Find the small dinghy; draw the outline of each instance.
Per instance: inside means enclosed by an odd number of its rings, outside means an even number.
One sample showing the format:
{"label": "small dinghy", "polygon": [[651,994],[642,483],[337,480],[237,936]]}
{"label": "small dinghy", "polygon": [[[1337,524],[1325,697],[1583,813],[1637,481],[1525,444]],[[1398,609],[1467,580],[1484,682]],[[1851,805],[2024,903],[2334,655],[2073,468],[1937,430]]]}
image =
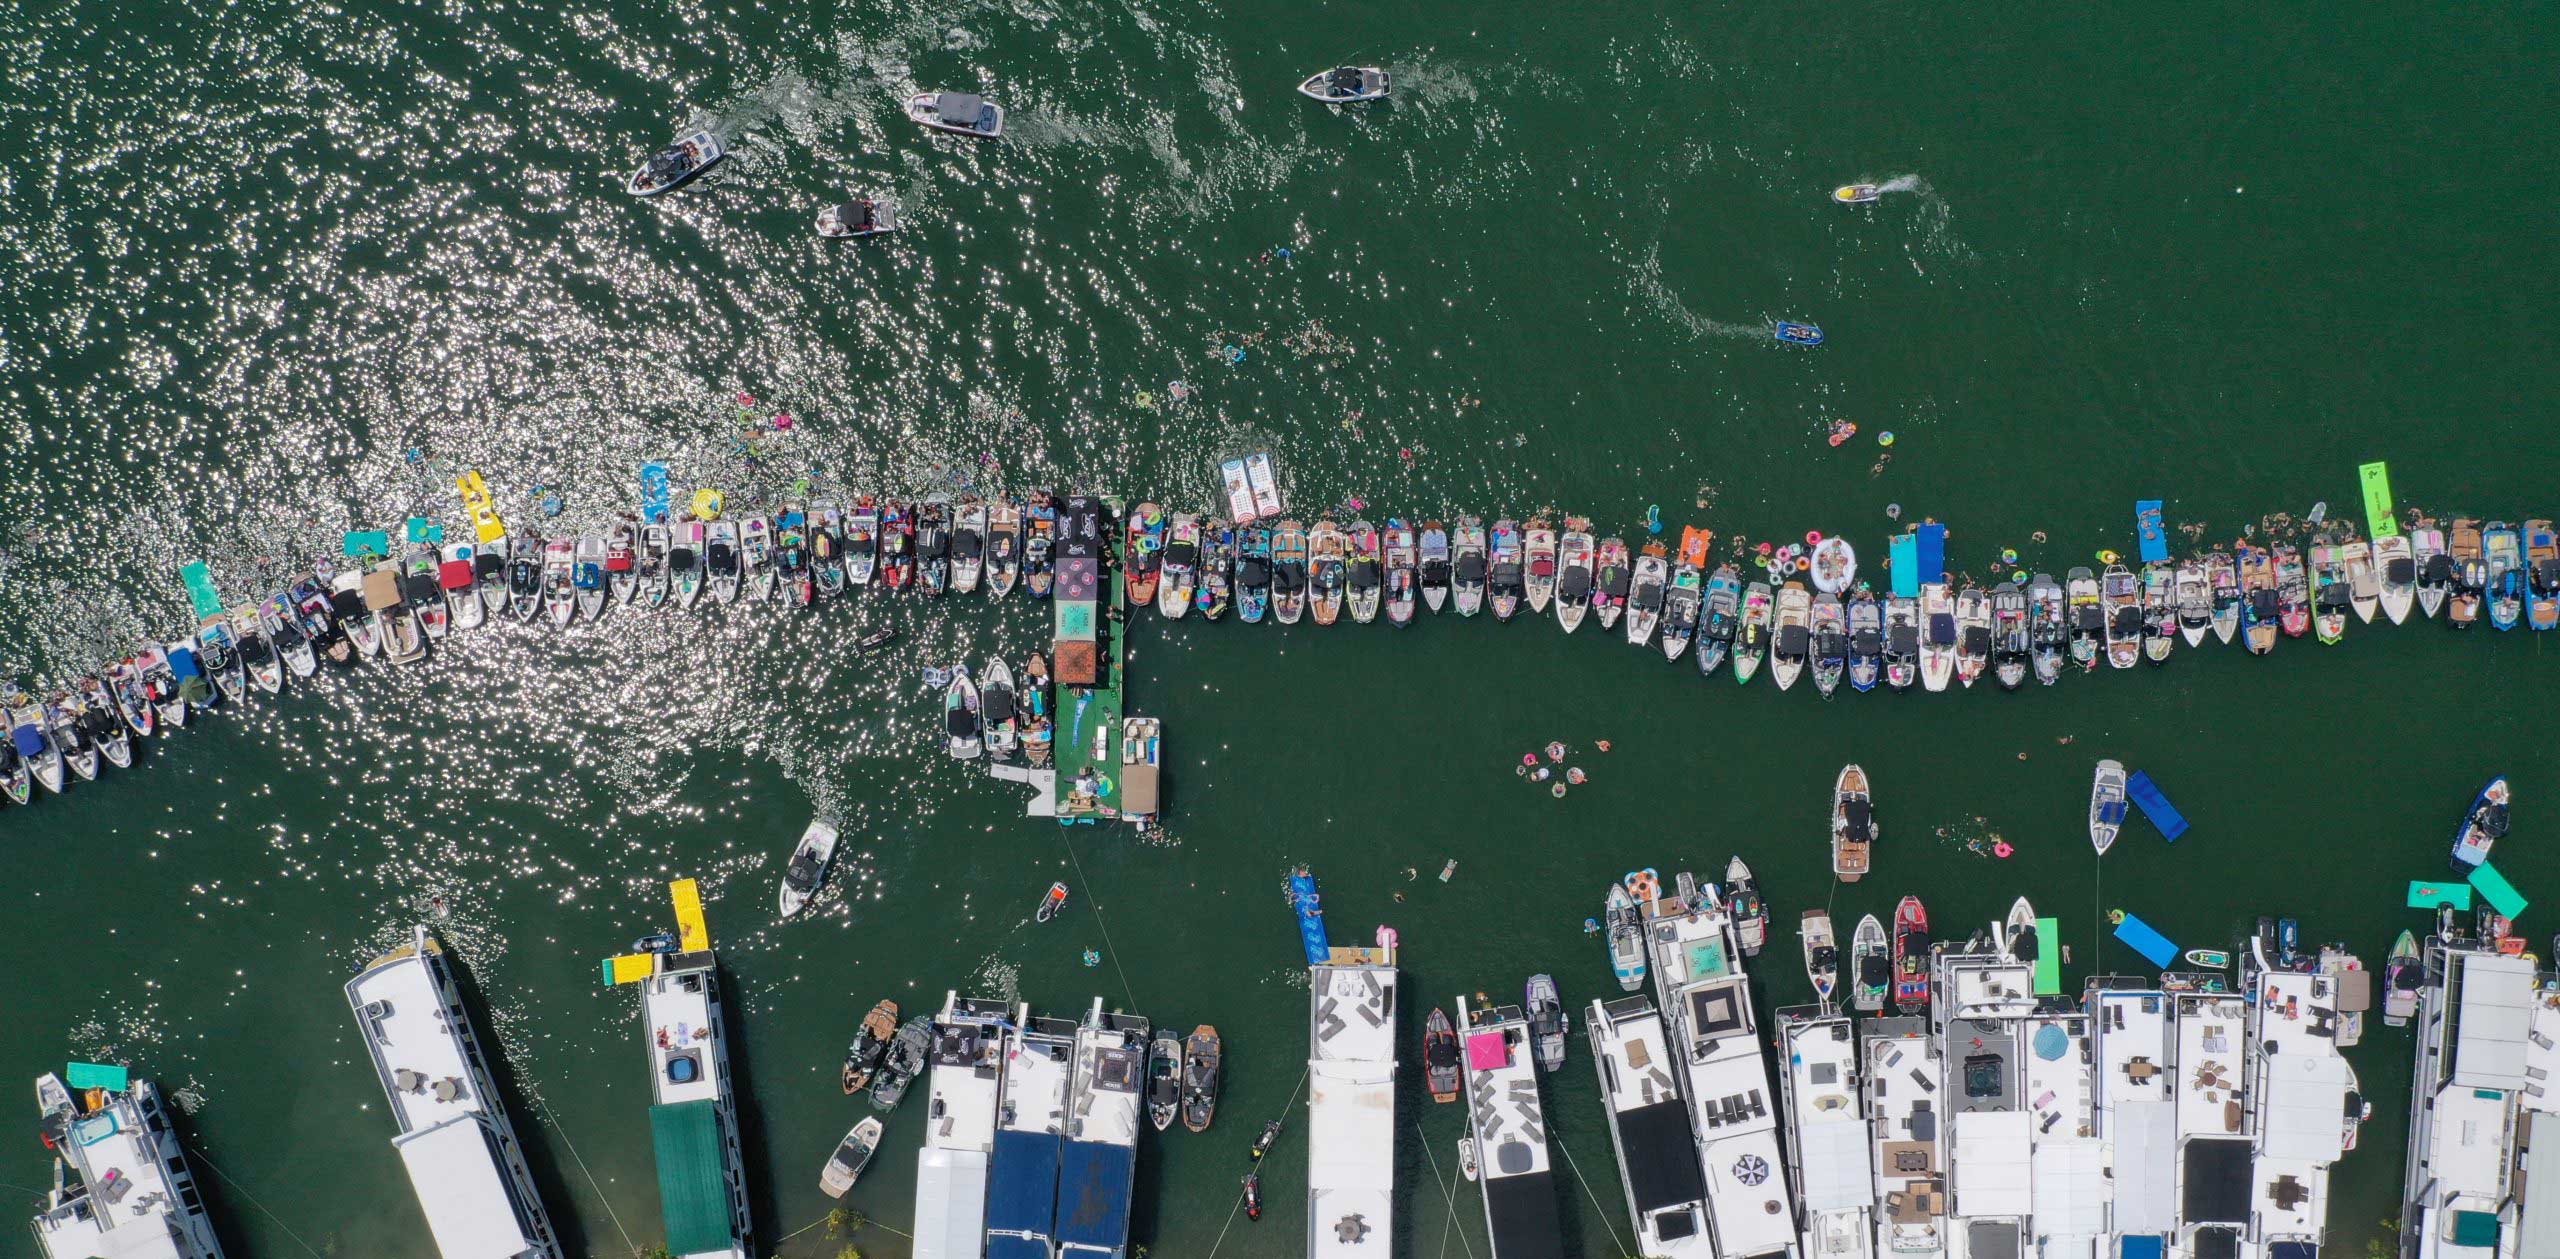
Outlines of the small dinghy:
{"label": "small dinghy", "polygon": [[1000,658],[990,659],[981,690],[982,723],[988,752],[996,759],[1009,759],[1019,746],[1018,703],[1014,676],[1009,666]]}
{"label": "small dinghy", "polygon": [[555,627],[566,628],[575,618],[578,606],[574,583],[575,543],[567,539],[551,539],[542,544],[541,605]]}
{"label": "small dinghy", "polygon": [[1159,1031],[1153,1039],[1147,1056],[1145,1080],[1142,1095],[1148,1120],[1154,1131],[1163,1132],[1170,1128],[1180,1112],[1182,1055],[1181,1043],[1169,1030]]}
{"label": "small dinghy", "polygon": [[1069,890],[1063,882],[1053,882],[1043,894],[1033,916],[1033,922],[1044,924],[1052,921],[1068,900]]}
{"label": "small dinghy", "polygon": [[1853,932],[1849,969],[1852,992],[1851,1005],[1858,1011],[1876,1013],[1882,1010],[1893,984],[1893,970],[1889,937],[1881,921],[1872,913],[1863,916]]}
{"label": "small dinghy", "polygon": [[1806,973],[1819,1002],[1828,1005],[1834,996],[1838,980],[1839,960],[1836,938],[1828,913],[1822,909],[1803,910],[1800,921],[1800,937]]}
{"label": "small dinghy", "polygon": [[955,759],[972,760],[979,758],[984,751],[980,695],[965,666],[956,669],[945,691],[945,730],[949,755]]}
{"label": "small dinghy", "polygon": [[719,140],[707,130],[697,130],[680,136],[676,141],[647,160],[629,180],[628,191],[633,195],[646,197],[659,195],[689,182],[726,156],[725,149]]}
{"label": "small dinghy", "polygon": [[1879,185],[1864,183],[1855,183],[1834,188],[1830,198],[1837,204],[1868,204],[1879,200],[1882,194]]}
{"label": "small dinghy", "polygon": [[1588,519],[1569,516],[1558,546],[1559,573],[1555,589],[1555,605],[1559,624],[1570,635],[1578,628],[1591,608],[1594,589],[1593,561],[1595,546]]}
{"label": "small dinghy", "polygon": [[1565,1061],[1569,1020],[1553,978],[1545,973],[1531,976],[1525,986],[1525,1002],[1529,1031],[1539,1065],[1543,1071],[1551,1073],[1560,1069]]}
{"label": "small dinghy", "polygon": [[1858,692],[1871,692],[1881,679],[1884,649],[1883,618],[1882,608],[1871,592],[1862,589],[1854,595],[1847,606],[1846,613],[1849,630],[1849,653],[1848,676],[1851,687]]}
{"label": "small dinghy", "polygon": [[1443,1104],[1457,1102],[1460,1093],[1461,1058],[1460,1043],[1451,1021],[1443,1009],[1435,1007],[1426,1018],[1422,1049],[1427,1090],[1435,1102]]}
{"label": "small dinghy", "polygon": [[832,825],[822,819],[811,821],[798,842],[786,866],[779,893],[780,918],[786,921],[796,916],[822,889],[838,840],[838,833]]}
{"label": "small dinghy", "polygon": [[1604,900],[1604,930],[1613,972],[1623,991],[1633,992],[1642,989],[1648,968],[1641,914],[1624,881],[1611,882]]}
{"label": "small dinghy", "polygon": [[1825,536],[1815,545],[1810,558],[1811,579],[1816,590],[1823,593],[1844,594],[1855,584],[1857,564],[1854,548],[1843,536]]}
{"label": "small dinghy", "polygon": [[912,121],[933,130],[977,138],[996,138],[1002,135],[1005,115],[1001,107],[975,94],[946,92],[919,92],[907,100],[905,110]]}
{"label": "small dinghy", "polygon": [[1350,104],[1384,99],[1391,94],[1392,86],[1390,73],[1378,67],[1346,67],[1333,68],[1310,76],[1300,83],[1297,90],[1304,96],[1330,104]]}
{"label": "small dinghy", "polygon": [[1197,1025],[1182,1043],[1181,1118],[1186,1129],[1195,1133],[1206,1131],[1212,1124],[1222,1084],[1222,1040],[1213,1025]]}
{"label": "small dinghy", "polygon": [[1836,778],[1831,823],[1831,864],[1834,873],[1841,883],[1855,883],[1871,870],[1872,846],[1879,832],[1874,817],[1868,780],[1861,767],[1853,763],[1843,767]]}
{"label": "small dinghy", "polygon": [[1480,519],[1473,516],[1460,517],[1451,539],[1452,555],[1451,578],[1455,607],[1461,616],[1476,616],[1482,607],[1489,574],[1488,550],[1485,533]]}
{"label": "small dinghy", "polygon": [[1811,347],[1821,345],[1824,340],[1824,334],[1818,326],[1808,323],[1789,321],[1776,321],[1773,326],[1773,338],[1781,344]]}
{"label": "small dinghy", "polygon": [[1617,629],[1624,612],[1632,579],[1631,554],[1621,538],[1611,537],[1600,540],[1595,555],[1594,585],[1591,594],[1592,609],[1602,631]]}
{"label": "small dinghy", "polygon": [[1234,599],[1240,619],[1249,624],[1260,624],[1270,609],[1274,570],[1272,555],[1272,535],[1269,529],[1257,526],[1242,530],[1234,579]]}
{"label": "small dinghy", "polygon": [[473,543],[457,542],[443,546],[437,570],[438,580],[451,626],[466,631],[477,629],[483,624],[487,609],[480,593],[480,576],[476,564],[477,548]]}
{"label": "small dinghy", "polygon": [[884,205],[868,198],[857,198],[821,210],[816,217],[815,230],[820,237],[832,239],[858,239],[894,232],[898,225],[895,205]]}
{"label": "small dinghy", "polygon": [[1420,535],[1418,580],[1422,602],[1435,615],[1444,609],[1451,585],[1452,567],[1450,538],[1445,527],[1439,521],[1425,521]]}
{"label": "small dinghy", "polygon": [[2100,760],[2096,766],[2089,805],[2088,826],[2090,839],[2097,854],[2103,857],[2118,837],[2127,814],[2127,776],[2123,766],[2114,760]]}
{"label": "small dinghy", "polygon": [[864,1016],[849,1046],[840,1074],[842,1093],[849,1096],[860,1093],[868,1088],[886,1051],[897,1034],[899,1007],[894,1001],[885,999],[876,1003]]}
{"label": "small dinghy", "polygon": [[822,1191],[831,1197],[841,1197],[852,1188],[878,1148],[884,1131],[883,1121],[878,1116],[866,1116],[851,1129],[832,1153],[822,1169],[820,1184]]}

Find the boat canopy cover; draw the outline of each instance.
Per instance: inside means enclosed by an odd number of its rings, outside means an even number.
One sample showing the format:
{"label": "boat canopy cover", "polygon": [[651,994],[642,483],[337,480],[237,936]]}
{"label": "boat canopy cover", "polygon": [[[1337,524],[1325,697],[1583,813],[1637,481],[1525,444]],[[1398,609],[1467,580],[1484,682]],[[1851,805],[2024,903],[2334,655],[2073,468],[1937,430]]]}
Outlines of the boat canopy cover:
{"label": "boat canopy cover", "polygon": [[652,1106],[650,1120],[668,1249],[679,1254],[722,1251],[735,1245],[717,1102],[703,1100]]}
{"label": "boat canopy cover", "polygon": [[1331,72],[1330,85],[1339,92],[1355,92],[1360,91],[1366,78],[1360,69],[1351,67],[1340,67]]}
{"label": "boat canopy cover", "polygon": [[[1504,1259],[1564,1259],[1566,1253],[1561,1240],[1558,1206],[1558,1189],[1551,1171],[1509,1176],[1486,1176],[1483,1180],[1489,1227],[1496,1253]],[[1490,1150],[1485,1160],[1490,1171]],[[1685,1161],[1696,1162],[1694,1154]]]}
{"label": "boat canopy cover", "polygon": [[1557,589],[1560,596],[1570,600],[1581,600],[1587,598],[1593,584],[1592,572],[1586,567],[1578,566],[1565,569],[1561,575]]}
{"label": "boat canopy cover", "polygon": [[[476,577],[472,562],[456,559],[443,562],[439,570],[439,577],[443,589],[456,591],[468,589],[475,583]],[[493,563],[492,571],[496,570]]]}
{"label": "boat canopy cover", "polygon": [[974,94],[951,92],[942,92],[935,99],[935,112],[943,121],[968,126],[977,126],[984,113],[984,98]]}
{"label": "boat canopy cover", "polygon": [[1010,686],[990,684],[983,693],[981,706],[986,721],[991,724],[1000,724],[1015,717],[1014,695]]}
{"label": "boat canopy cover", "polygon": [[866,201],[843,203],[835,208],[838,226],[851,231],[864,231],[874,226],[873,203]]}
{"label": "boat canopy cover", "polygon": [[1908,656],[1916,655],[1919,645],[1918,631],[1916,627],[1906,622],[1893,624],[1888,631],[1889,652],[1897,655]]}
{"label": "boat canopy cover", "polygon": [[1127,1243],[1129,1207],[1133,1191],[1134,1147],[1086,1141],[1065,1142],[1059,1184],[1059,1240],[1067,1245],[1091,1249],[1104,1254],[1118,1254]]}
{"label": "boat canopy cover", "polygon": [[1954,618],[1950,613],[1933,613],[1928,616],[1928,642],[1933,645],[1953,645],[1957,642],[1956,624]]}
{"label": "boat canopy cover", "polygon": [[2413,559],[2406,556],[2396,556],[2383,563],[2383,576],[2386,581],[2395,584],[2409,584],[2414,582],[2417,570]]}
{"label": "boat canopy cover", "polygon": [[2278,595],[2274,590],[2260,589],[2250,593],[2249,606],[2259,620],[2272,620],[2276,618],[2280,607]]}
{"label": "boat canopy cover", "polygon": [[1854,798],[1845,802],[1843,809],[1844,817],[1849,837],[1854,842],[1868,842],[1872,836],[1872,810],[1870,801],[1863,798]]}
{"label": "boat canopy cover", "polygon": [[983,536],[975,530],[963,529],[958,532],[953,549],[955,554],[963,558],[977,558],[983,554],[984,546]]}
{"label": "boat canopy cover", "polygon": [[18,725],[12,732],[12,742],[17,752],[23,757],[32,759],[44,753],[49,745],[36,724]]}
{"label": "boat canopy cover", "polygon": [[363,585],[365,607],[377,612],[400,606],[403,602],[396,575],[390,569],[377,569],[365,575]]}
{"label": "boat canopy cover", "polygon": [[1960,649],[1965,652],[1977,655],[1987,654],[1991,643],[1991,633],[1988,628],[1980,626],[1968,626],[1963,628]]}
{"label": "boat canopy cover", "polygon": [[1806,627],[1799,625],[1788,625],[1780,629],[1777,640],[1777,650],[1783,655],[1801,657],[1807,653],[1810,634]]}
{"label": "boat canopy cover", "polygon": [[1235,570],[1235,582],[1238,586],[1256,588],[1266,586],[1270,583],[1272,573],[1270,561],[1258,555],[1247,555],[1240,560]]}

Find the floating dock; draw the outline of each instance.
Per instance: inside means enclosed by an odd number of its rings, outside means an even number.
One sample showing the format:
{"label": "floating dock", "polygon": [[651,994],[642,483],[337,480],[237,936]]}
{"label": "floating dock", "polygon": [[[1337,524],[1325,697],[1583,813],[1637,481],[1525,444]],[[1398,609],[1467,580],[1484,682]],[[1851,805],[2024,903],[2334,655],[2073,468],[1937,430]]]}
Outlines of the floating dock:
{"label": "floating dock", "polygon": [[1122,731],[1126,617],[1125,568],[1117,557],[1121,541],[1119,501],[1086,495],[1071,495],[1061,503],[1053,597],[1052,673],[1057,689],[1053,754],[1052,812],[1061,825],[1117,819],[1121,816],[1123,775],[1119,745]]}

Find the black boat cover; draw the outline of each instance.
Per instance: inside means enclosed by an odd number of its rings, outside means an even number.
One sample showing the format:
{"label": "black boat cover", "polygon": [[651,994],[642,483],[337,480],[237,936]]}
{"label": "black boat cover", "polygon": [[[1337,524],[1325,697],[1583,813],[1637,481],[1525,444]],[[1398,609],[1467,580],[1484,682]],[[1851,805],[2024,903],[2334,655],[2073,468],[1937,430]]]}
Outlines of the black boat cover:
{"label": "black boat cover", "polygon": [[1628,593],[1631,571],[1621,565],[1600,569],[1598,576],[1598,587],[1614,599],[1624,600]]}
{"label": "black boat cover", "polygon": [[501,574],[507,562],[501,555],[487,551],[477,551],[474,560],[474,570],[480,579],[488,580]]}
{"label": "black boat cover", "polygon": [[1518,562],[1502,562],[1492,566],[1490,573],[1490,583],[1498,588],[1517,590],[1523,587],[1523,568]]}
{"label": "black boat cover", "polygon": [[1469,553],[1459,557],[1455,562],[1454,572],[1457,580],[1462,583],[1481,584],[1486,580],[1489,571],[1485,557],[1479,553]]}
{"label": "black boat cover", "polygon": [[2414,582],[2417,569],[2413,559],[2404,556],[2391,558],[2383,566],[2383,578],[2388,582],[2396,584],[2406,584]]}
{"label": "black boat cover", "polygon": [[984,538],[974,531],[963,530],[957,534],[953,550],[955,555],[965,558],[974,558],[982,555],[984,550]]}
{"label": "black boat cover", "polygon": [[985,719],[989,724],[1000,724],[1013,718],[1015,714],[1014,694],[1009,687],[989,686],[982,695],[982,708]]}
{"label": "black boat cover", "polygon": [[978,712],[964,707],[947,709],[946,731],[951,735],[965,738],[976,735],[980,727]]}
{"label": "black boat cover", "polygon": [[707,549],[707,563],[712,570],[734,569],[736,564],[736,553],[734,548],[724,543],[713,543]]}
{"label": "black boat cover", "polygon": [[1798,625],[1790,625],[1779,628],[1776,649],[1781,656],[1800,659],[1807,654],[1810,636],[1806,627]]}
{"label": "black boat cover", "polygon": [[805,895],[814,889],[819,875],[819,865],[811,854],[805,851],[797,851],[790,860],[785,875],[785,885]]}
{"label": "black boat cover", "polygon": [[1888,629],[1888,652],[1895,655],[1907,657],[1916,655],[1919,647],[1917,627],[1907,624],[1895,624]]}
{"label": "black boat cover", "polygon": [[918,532],[918,553],[920,557],[928,560],[948,557],[950,549],[950,540],[947,532],[938,526],[928,526]]}
{"label": "black boat cover", "polygon": [[1443,559],[1425,560],[1420,566],[1421,579],[1426,586],[1446,586],[1450,581],[1452,570],[1450,562]]}
{"label": "black boat cover", "polygon": [[2272,620],[2277,617],[2279,610],[2279,601],[2276,593],[2270,590],[2259,590],[2250,593],[2249,605],[2260,620]]}
{"label": "black boat cover", "polygon": [[2439,553],[2428,558],[2424,570],[2427,582],[2437,584],[2449,583],[2452,579],[2455,569],[2454,561],[2447,554]]}
{"label": "black boat cover", "polygon": [[2533,579],[2535,588],[2546,591],[2560,589],[2560,560],[2546,559],[2535,563],[2533,567]]}
{"label": "black boat cover", "polygon": [[1882,638],[1880,633],[1873,629],[1861,629],[1851,636],[1850,645],[1853,653],[1862,657],[1870,657],[1878,655],[1882,649]]}
{"label": "black boat cover", "polygon": [[864,201],[843,203],[836,208],[837,223],[841,228],[851,231],[863,231],[872,228],[875,222],[872,202]]}
{"label": "black boat cover", "polygon": [[1635,589],[1629,600],[1630,606],[1642,610],[1658,610],[1663,606],[1665,595],[1663,588],[1658,584],[1649,583]]}
{"label": "black boat cover", "polygon": [[1934,645],[1952,645],[1957,641],[1956,622],[1951,614],[1943,613],[1933,613],[1928,618],[1928,632],[1927,641]]}
{"label": "black boat cover", "polygon": [[2074,625],[2079,630],[2093,633],[2103,629],[2104,619],[2100,609],[2090,605],[2083,605],[2075,609]]}
{"label": "black boat cover", "polygon": [[1559,579],[1557,590],[1559,597],[1569,600],[1579,601],[1587,599],[1593,584],[1593,575],[1587,567],[1572,567],[1564,570]]}
{"label": "black boat cover", "polygon": [[1258,555],[1245,557],[1236,565],[1234,581],[1239,587],[1258,588],[1269,585],[1272,576],[1270,562]]}
{"label": "black boat cover", "polygon": [[441,604],[443,596],[441,585],[432,573],[410,573],[403,579],[405,599],[414,604]]}
{"label": "black boat cover", "polygon": [[1362,90],[1364,79],[1362,71],[1356,68],[1336,68],[1329,76],[1329,85],[1335,94],[1357,94]]}
{"label": "black boat cover", "polygon": [[1816,643],[1816,655],[1821,659],[1828,661],[1845,659],[1848,648],[1847,636],[1836,631],[1827,631],[1817,636]]}
{"label": "black boat cover", "polygon": [[1197,546],[1190,543],[1177,542],[1167,545],[1163,553],[1161,562],[1166,565],[1181,566],[1192,566],[1197,564],[1199,552]]}
{"label": "black boat cover", "polygon": [[2129,637],[2138,635],[2143,624],[2139,609],[2128,606],[2117,609],[2113,621],[2113,631],[2119,635]]}
{"label": "black boat cover", "polygon": [[1963,629],[1960,650],[1968,654],[1983,655],[1989,651],[1992,639],[1991,631],[1986,627],[1978,626],[1968,626]]}
{"label": "black boat cover", "polygon": [[982,97],[974,94],[951,92],[941,92],[936,98],[935,111],[940,120],[956,125],[978,127],[985,112],[985,104]]}
{"label": "black boat cover", "polygon": [[1275,568],[1273,584],[1277,590],[1288,593],[1294,593],[1303,589],[1306,583],[1306,574],[1302,566],[1283,564]]}
{"label": "black boat cover", "polygon": [[334,616],[343,619],[367,615],[367,608],[359,591],[333,590],[328,598]]}
{"label": "black boat cover", "polygon": [[[1487,1204],[1489,1229],[1496,1253],[1504,1259],[1566,1259],[1561,1237],[1558,1208],[1558,1186],[1550,1170],[1516,1175],[1485,1175],[1482,1180]],[[1483,1151],[1486,1173],[1492,1173],[1504,1152],[1527,1150],[1520,1142],[1503,1142]],[[1686,1161],[1696,1163],[1695,1154],[1689,1154]]]}
{"label": "black boat cover", "polygon": [[2349,595],[2343,583],[2334,583],[2321,589],[2315,601],[2321,608],[2331,610],[2342,609],[2349,605]]}
{"label": "black boat cover", "polygon": [[1376,589],[1380,584],[1383,572],[1376,560],[1354,560],[1349,567],[1348,581],[1351,588],[1362,590]]}
{"label": "black boat cover", "polygon": [[1856,980],[1861,987],[1882,988],[1891,983],[1892,971],[1890,958],[1881,952],[1863,954],[1858,958]]}

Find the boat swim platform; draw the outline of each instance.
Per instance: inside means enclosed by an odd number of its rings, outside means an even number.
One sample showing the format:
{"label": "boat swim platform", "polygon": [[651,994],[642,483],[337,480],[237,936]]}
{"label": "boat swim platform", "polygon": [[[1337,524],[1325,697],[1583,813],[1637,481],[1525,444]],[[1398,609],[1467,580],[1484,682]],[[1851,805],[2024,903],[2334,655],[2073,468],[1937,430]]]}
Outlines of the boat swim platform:
{"label": "boat swim platform", "polygon": [[1060,686],[1055,705],[1049,812],[1061,826],[1119,820],[1121,805],[1120,743],[1124,711],[1125,645],[1128,616],[1122,502],[1106,497],[1107,521],[1106,551],[1111,558],[1107,591],[1095,629],[1106,651],[1098,687]]}

